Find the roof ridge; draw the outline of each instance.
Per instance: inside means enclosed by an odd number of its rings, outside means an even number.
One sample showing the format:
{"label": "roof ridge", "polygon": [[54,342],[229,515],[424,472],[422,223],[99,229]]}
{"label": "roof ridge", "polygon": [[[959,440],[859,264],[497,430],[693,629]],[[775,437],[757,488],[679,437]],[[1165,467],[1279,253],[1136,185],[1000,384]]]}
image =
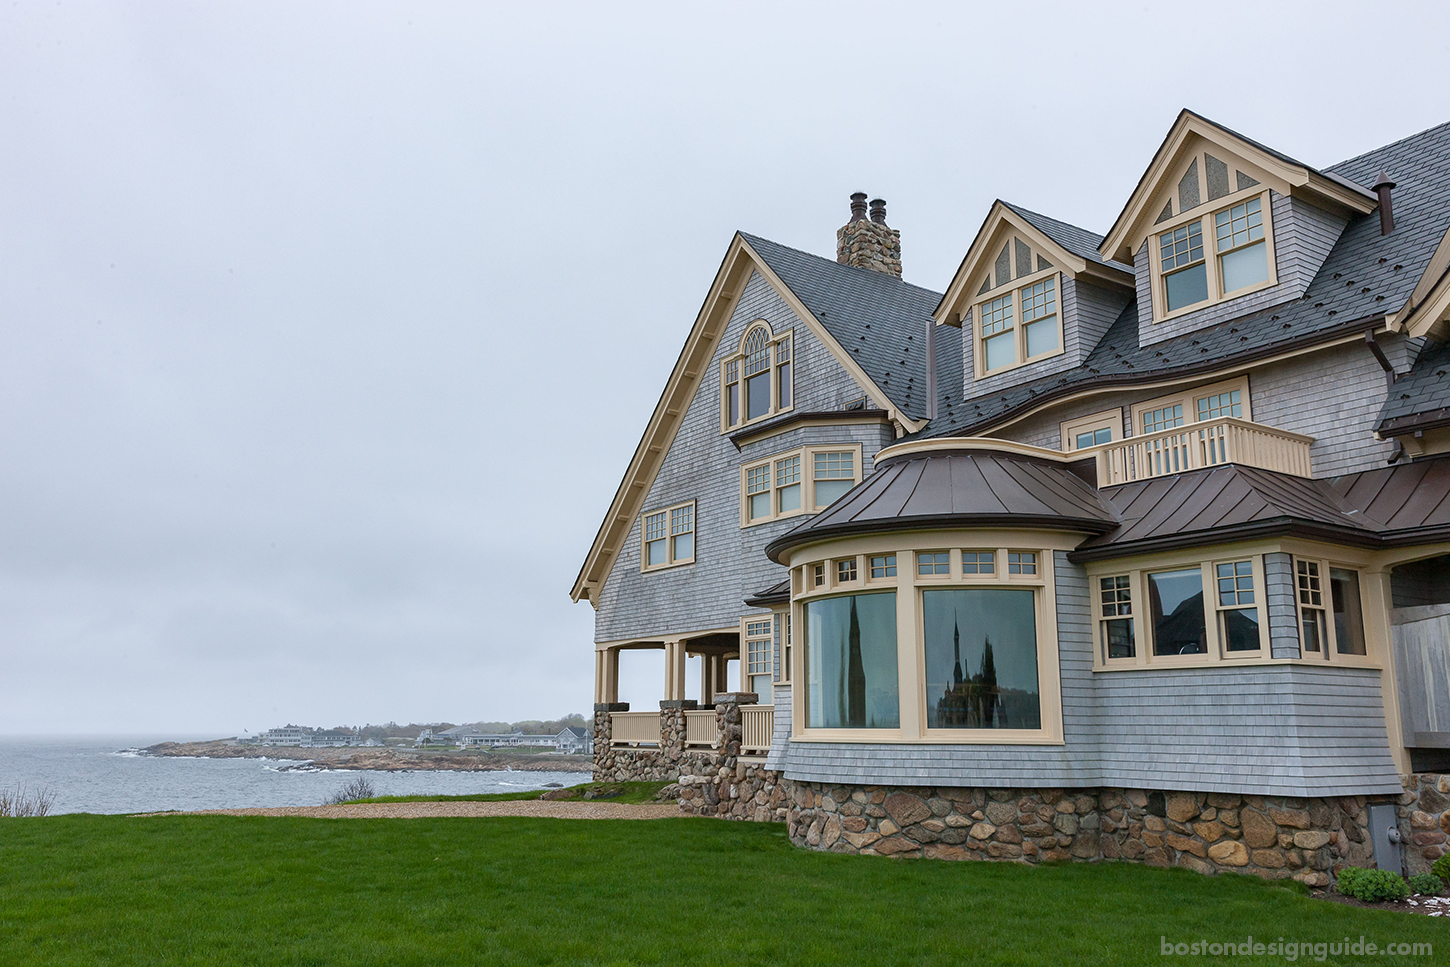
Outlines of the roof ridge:
{"label": "roof ridge", "polygon": [[838,262],[833,259],[767,238],[749,233],[738,229],[736,233],[749,242],[764,242],[782,249],[817,260],[825,264],[856,272],[869,272],[871,276],[894,281],[940,299],[943,293],[886,273]]}
{"label": "roof ridge", "polygon": [[1450,127],[1450,121],[1445,121],[1440,123],[1363,152],[1322,169],[1321,171],[1339,173],[1335,170],[1346,166],[1379,152],[1384,151],[1425,136],[1440,129]]}

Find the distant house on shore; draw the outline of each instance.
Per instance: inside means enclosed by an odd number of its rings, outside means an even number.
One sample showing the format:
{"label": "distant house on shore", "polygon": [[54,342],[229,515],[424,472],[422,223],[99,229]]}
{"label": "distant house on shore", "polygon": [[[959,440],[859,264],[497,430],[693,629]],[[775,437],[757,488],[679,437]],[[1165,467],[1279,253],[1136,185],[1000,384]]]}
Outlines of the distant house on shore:
{"label": "distant house on shore", "polygon": [[312,731],[304,727],[288,725],[283,727],[270,729],[260,734],[257,738],[258,744],[268,746],[291,747],[298,747],[304,745],[304,738]]}
{"label": "distant house on shore", "polygon": [[288,724],[284,727],[271,729],[259,734],[255,740],[256,744],[277,747],[298,747],[309,748],[359,746],[364,744],[363,737],[354,731],[346,730],[322,730]]}
{"label": "distant house on shore", "polygon": [[561,754],[571,754],[592,755],[593,749],[592,732],[582,727],[565,727],[554,737],[557,743],[557,751]]}

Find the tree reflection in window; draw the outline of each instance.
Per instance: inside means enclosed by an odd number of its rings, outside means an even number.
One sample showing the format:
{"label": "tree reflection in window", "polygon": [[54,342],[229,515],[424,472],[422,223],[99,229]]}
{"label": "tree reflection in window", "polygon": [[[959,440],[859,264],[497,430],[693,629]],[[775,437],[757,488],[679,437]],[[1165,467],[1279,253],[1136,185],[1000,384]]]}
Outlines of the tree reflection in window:
{"label": "tree reflection in window", "polygon": [[1041,729],[1041,714],[1034,590],[976,588],[923,591],[928,727],[948,729]]}

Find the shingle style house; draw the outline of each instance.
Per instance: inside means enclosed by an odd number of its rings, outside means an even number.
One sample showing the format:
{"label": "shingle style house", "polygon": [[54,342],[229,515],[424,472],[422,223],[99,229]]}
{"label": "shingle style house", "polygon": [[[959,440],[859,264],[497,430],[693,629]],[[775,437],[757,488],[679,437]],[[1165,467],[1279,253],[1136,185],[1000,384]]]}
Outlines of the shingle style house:
{"label": "shingle style house", "polygon": [[[833,261],[747,234],[736,234],[572,590],[596,608],[594,757],[600,778],[671,778],[687,811],[785,823],[795,843],[833,851],[1018,860],[1115,858],[1324,882],[1344,863],[1423,867],[1445,851],[1450,819],[1450,525],[1450,123],[1320,170],[1186,110],[1178,117],[1116,221],[1103,236],[1007,201],[994,202],[943,293],[902,282],[900,233],[886,225],[885,203],[854,194]],[[618,701],[618,655],[633,648],[664,652],[660,708],[632,709]]]}

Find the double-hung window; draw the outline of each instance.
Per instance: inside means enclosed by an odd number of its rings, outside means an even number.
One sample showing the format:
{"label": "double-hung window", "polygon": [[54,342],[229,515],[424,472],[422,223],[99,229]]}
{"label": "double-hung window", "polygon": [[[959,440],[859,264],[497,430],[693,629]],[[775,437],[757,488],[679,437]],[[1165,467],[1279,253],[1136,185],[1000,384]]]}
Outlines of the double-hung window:
{"label": "double-hung window", "polygon": [[1136,646],[1132,610],[1131,574],[1105,576],[1098,579],[1100,615],[1100,637],[1105,661],[1120,659],[1131,659],[1136,657]]}
{"label": "double-hung window", "polygon": [[1261,647],[1260,623],[1256,600],[1252,560],[1244,560],[1215,564],[1215,575],[1217,590],[1218,631],[1223,650],[1228,653],[1258,651]]}
{"label": "double-hung window", "polygon": [[695,503],[690,501],[644,514],[641,519],[642,570],[651,570],[691,563],[695,560]]}
{"label": "double-hung window", "polygon": [[983,375],[1059,353],[1062,347],[1062,328],[1059,307],[1058,277],[1055,273],[979,303],[976,310],[978,315],[978,374]]}
{"label": "double-hung window", "polygon": [[736,352],[721,362],[721,408],[722,428],[724,432],[790,409],[793,404],[793,340],[791,331],[775,335],[765,320],[758,320],[749,327]]}
{"label": "double-hung window", "polygon": [[1216,213],[1214,217],[1217,256],[1219,261],[1221,284],[1225,295],[1269,280],[1267,250],[1264,238],[1262,198],[1256,197]]}
{"label": "double-hung window", "polygon": [[1364,657],[1367,651],[1358,572],[1353,569],[1333,566],[1328,561],[1295,558],[1295,584],[1300,623],[1303,657],[1331,660],[1347,657]]}
{"label": "double-hung window", "polygon": [[1273,254],[1269,218],[1269,192],[1253,185],[1222,198],[1229,204],[1218,208],[1197,205],[1188,211],[1196,217],[1156,228],[1149,237],[1156,315],[1160,319],[1179,312],[1207,306],[1268,285],[1274,281]]}
{"label": "double-hung window", "polygon": [[742,466],[741,526],[746,526],[824,509],[860,482],[862,452],[858,446],[845,449],[835,447],[805,447]]}
{"label": "double-hung window", "polygon": [[1208,297],[1207,267],[1204,252],[1201,219],[1159,235],[1160,262],[1167,310],[1171,312],[1184,307],[1206,301]]}
{"label": "double-hung window", "polygon": [[757,618],[748,618],[744,620],[745,630],[746,659],[745,676],[749,684],[749,690],[758,694],[762,704],[769,704],[771,699],[771,684],[774,677],[774,615]]}

